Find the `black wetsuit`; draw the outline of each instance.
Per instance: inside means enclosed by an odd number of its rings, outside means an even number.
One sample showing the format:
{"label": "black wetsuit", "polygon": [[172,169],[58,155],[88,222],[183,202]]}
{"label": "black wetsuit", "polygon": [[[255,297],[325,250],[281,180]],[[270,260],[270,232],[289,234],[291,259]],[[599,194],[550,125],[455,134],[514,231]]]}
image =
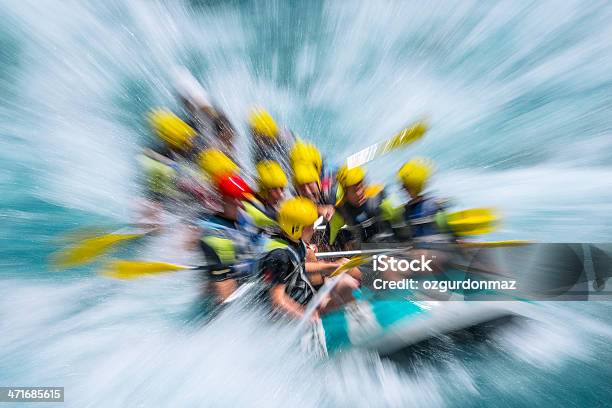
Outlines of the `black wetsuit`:
{"label": "black wetsuit", "polygon": [[305,266],[306,248],[305,244],[301,241],[297,243],[287,240],[279,236],[273,236],[271,239],[270,251],[263,258],[260,264],[260,268],[263,280],[268,289],[276,285],[286,285],[285,291],[293,300],[302,305],[306,305],[314,295],[315,291],[308,279],[305,272]]}

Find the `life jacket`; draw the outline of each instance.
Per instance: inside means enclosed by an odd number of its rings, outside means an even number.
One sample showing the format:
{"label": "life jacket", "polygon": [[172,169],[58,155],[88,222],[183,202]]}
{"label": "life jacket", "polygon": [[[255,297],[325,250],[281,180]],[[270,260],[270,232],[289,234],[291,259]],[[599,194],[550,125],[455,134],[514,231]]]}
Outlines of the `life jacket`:
{"label": "life jacket", "polygon": [[[255,260],[257,248],[253,246],[249,235],[239,230],[235,223],[222,217],[214,215],[200,221],[199,224],[203,231],[201,239],[205,255],[208,257],[214,254],[218,259],[218,263],[214,263],[210,267],[210,272],[212,275],[239,274],[247,275],[252,272],[253,258]],[[239,266],[241,270],[235,270]]]}
{"label": "life jacket", "polygon": [[[181,203],[187,206],[191,206],[194,199],[202,203],[202,196],[197,196],[194,192],[201,194],[204,189],[203,187],[207,184],[200,171],[197,170],[188,156],[179,155],[167,149],[160,152],[154,151],[150,149],[145,149],[145,152],[139,156],[139,161],[143,169],[144,183],[148,193],[153,199],[167,201],[171,201],[175,204]],[[172,210],[176,211],[177,207]]]}
{"label": "life jacket", "polygon": [[[287,280],[285,291],[291,298],[302,305],[305,305],[312,298],[316,291],[310,282],[306,274],[305,266],[306,246],[304,242],[300,241],[300,253],[290,244],[282,238],[278,237],[274,237],[269,239],[265,245],[265,251],[268,253],[277,250],[287,251],[291,264],[292,271],[290,273]],[[264,281],[267,279],[264,275]]]}
{"label": "life jacket", "polygon": [[404,207],[404,222],[411,226],[412,239],[425,239],[430,241],[435,240],[448,240],[451,238],[449,234],[445,233],[444,229],[446,214],[445,209],[441,202],[432,197],[422,196],[410,201]]}
{"label": "life jacket", "polygon": [[176,170],[170,166],[145,155],[141,155],[137,158],[143,170],[144,183],[148,192],[159,197],[166,197],[176,195],[176,179],[178,175]]}
{"label": "life jacket", "polygon": [[362,242],[367,242],[377,236],[390,230],[388,223],[393,219],[393,208],[390,201],[385,195],[381,186],[371,186],[366,189],[366,201],[361,207],[355,207],[343,199],[337,207],[330,223],[330,244],[334,242],[340,228],[345,224],[347,228],[354,238],[358,239]]}
{"label": "life jacket", "polygon": [[253,225],[260,229],[265,230],[275,230],[278,224],[273,218],[272,214],[266,211],[263,203],[257,203],[262,205],[260,206],[255,204],[251,202],[247,202],[243,202],[244,207],[244,211],[249,218],[249,222]]}

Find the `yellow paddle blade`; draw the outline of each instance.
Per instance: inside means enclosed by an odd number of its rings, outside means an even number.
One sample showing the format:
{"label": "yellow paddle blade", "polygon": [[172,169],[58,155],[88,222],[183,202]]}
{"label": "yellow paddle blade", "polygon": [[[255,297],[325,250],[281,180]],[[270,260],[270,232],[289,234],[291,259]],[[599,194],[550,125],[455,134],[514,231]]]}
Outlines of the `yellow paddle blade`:
{"label": "yellow paddle blade", "polygon": [[120,243],[126,241],[140,237],[145,234],[139,233],[137,234],[110,234],[102,236],[89,238],[83,240],[54,254],[52,258],[52,264],[58,268],[68,268],[73,267],[87,263],[110,249]]}
{"label": "yellow paddle blade", "polygon": [[352,258],[347,262],[339,267],[333,272],[330,275],[330,277],[334,277],[339,275],[353,268],[364,264],[372,259],[372,256],[357,256]]}
{"label": "yellow paddle blade", "polygon": [[117,260],[108,264],[101,272],[104,275],[119,279],[134,279],[145,276],[154,274],[193,269],[193,267],[173,264],[169,263],[153,261]]}
{"label": "yellow paddle blade", "polygon": [[499,218],[495,213],[493,209],[487,208],[475,208],[447,214],[447,224],[452,231],[457,235],[462,236],[477,235],[489,233],[496,229]]}
{"label": "yellow paddle blade", "polygon": [[518,246],[527,245],[533,243],[532,241],[524,240],[502,240],[498,241],[478,242],[464,242],[460,243],[460,247],[475,248],[490,248],[499,247],[514,246]]}
{"label": "yellow paddle blade", "polygon": [[377,143],[363,149],[347,158],[346,164],[349,169],[354,167],[363,165],[391,151],[408,146],[423,137],[428,128],[426,121],[422,120],[414,123],[410,126],[403,129],[388,139]]}
{"label": "yellow paddle blade", "polygon": [[496,227],[495,225],[488,224],[486,225],[481,225],[475,226],[471,228],[467,228],[459,230],[455,230],[454,233],[458,236],[469,236],[482,235],[491,233],[495,231]]}
{"label": "yellow paddle blade", "polygon": [[381,149],[380,154],[383,154],[392,150],[402,147],[406,146],[418,140],[423,137],[426,132],[428,127],[425,121],[418,121],[409,127],[405,128],[392,137],[388,141]]}
{"label": "yellow paddle blade", "polygon": [[457,225],[461,225],[469,223],[478,224],[495,221],[498,219],[494,209],[488,208],[471,208],[473,209],[468,209],[451,213],[448,216],[448,222]]}

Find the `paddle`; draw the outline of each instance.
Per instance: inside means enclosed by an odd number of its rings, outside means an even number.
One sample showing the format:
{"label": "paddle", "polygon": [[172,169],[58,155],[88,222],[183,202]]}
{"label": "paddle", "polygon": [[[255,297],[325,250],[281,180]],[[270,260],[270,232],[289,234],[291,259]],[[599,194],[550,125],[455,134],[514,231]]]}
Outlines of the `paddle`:
{"label": "paddle", "polygon": [[[129,260],[117,260],[110,263],[103,269],[102,274],[111,277],[121,279],[133,279],[163,273],[188,270],[202,270],[206,267],[174,264],[165,262],[155,261]],[[316,254],[317,258],[320,259],[356,255],[347,262],[336,269],[329,277],[336,277],[349,270],[354,267],[357,267],[372,260],[373,255],[390,252],[399,251],[404,251],[411,247],[409,246],[398,248],[386,248],[365,250],[326,252]],[[530,243],[529,241],[519,240],[509,240],[505,241],[477,242],[466,242],[458,244],[463,247],[476,248],[484,248],[510,246],[525,245]]]}
{"label": "paddle", "polygon": [[51,262],[54,267],[61,269],[69,268],[85,264],[92,261],[99,256],[121,243],[142,237],[151,231],[137,232],[130,233],[119,229],[118,231],[100,236],[91,236],[84,238],[61,250],[52,255]]}
{"label": "paddle", "polygon": [[476,242],[461,242],[457,243],[462,247],[469,248],[485,248],[504,247],[519,246],[531,244],[533,243],[533,241],[523,240],[498,240],[500,241]]}
{"label": "paddle", "polygon": [[[466,236],[481,235],[493,232],[498,226],[499,217],[495,214],[495,210],[488,208],[475,208],[454,212],[446,215],[446,225],[456,236]],[[344,220],[339,217],[333,217],[330,222],[332,225],[337,224],[330,234],[330,242],[334,242],[338,230],[348,227],[344,224]],[[316,230],[325,230],[324,226],[317,226]]]}
{"label": "paddle", "polygon": [[[123,229],[103,235],[92,234],[88,235],[78,234],[72,234],[80,239],[68,247],[61,250],[52,256],[51,261],[54,267],[60,269],[65,269],[85,264],[91,262],[96,258],[120,244],[146,235],[155,229],[155,227],[151,227],[143,230]],[[173,161],[156,153],[149,149],[145,149],[145,154],[156,160],[163,162],[167,165],[173,165]],[[180,171],[187,171],[189,169],[184,169]],[[206,208],[207,204],[202,204]],[[252,201],[255,198],[251,197]]]}
{"label": "paddle", "polygon": [[346,161],[348,169],[358,166],[360,166],[367,163],[392,151],[394,151],[407,146],[422,138],[428,129],[428,126],[424,120],[420,120],[403,129],[388,139],[374,144],[348,157]]}
{"label": "paddle", "polygon": [[[111,262],[104,267],[101,272],[103,275],[120,279],[135,279],[141,277],[163,273],[188,270],[201,270],[206,268],[203,266],[198,266],[182,265],[158,261],[134,260],[129,260],[119,259]],[[358,255],[336,269],[329,277],[335,277],[354,267],[361,265],[371,260],[373,255],[382,252],[395,251],[398,249],[383,249],[379,250],[349,251],[342,252],[322,253],[320,257],[334,257],[358,253]]]}
{"label": "paddle", "polygon": [[[457,242],[456,245],[466,248],[485,248],[504,247],[528,245],[533,243],[533,241],[525,240],[498,240],[496,241],[491,241]],[[315,254],[317,259],[324,259],[346,257],[360,255],[378,254],[399,249],[397,248],[379,248],[375,249],[356,250],[346,251],[319,252]],[[445,245],[454,244],[456,243],[440,243],[440,245]]]}
{"label": "paddle", "polygon": [[[106,276],[119,279],[133,279],[165,273],[192,270],[198,270],[203,271],[210,270],[214,265],[205,265],[199,266],[175,264],[166,262],[141,260],[131,260],[119,259],[109,263],[102,268],[101,273]],[[244,263],[234,264],[234,268],[238,268],[250,266],[251,262],[242,262]],[[213,269],[213,275],[218,269]],[[218,273],[224,273],[224,270]]]}
{"label": "paddle", "polygon": [[474,208],[455,212],[448,214],[446,220],[448,226],[455,235],[460,236],[465,236],[486,234],[492,232],[497,227],[499,219],[494,210],[489,208]]}
{"label": "paddle", "polygon": [[131,260],[115,260],[106,265],[101,272],[103,275],[119,279],[134,279],[157,274],[178,271],[203,269],[205,267],[197,266],[179,265],[165,262],[155,261]]}
{"label": "paddle", "polygon": [[359,250],[344,251],[324,252],[319,252],[314,254],[317,259],[324,259],[340,257],[347,257],[359,255],[376,254],[382,252],[392,250],[388,248],[383,248],[381,249]]}
{"label": "paddle", "polygon": [[338,277],[347,271],[353,268],[364,264],[372,260],[374,254],[369,255],[359,255],[352,258],[348,261],[340,266],[329,275],[332,278]]}

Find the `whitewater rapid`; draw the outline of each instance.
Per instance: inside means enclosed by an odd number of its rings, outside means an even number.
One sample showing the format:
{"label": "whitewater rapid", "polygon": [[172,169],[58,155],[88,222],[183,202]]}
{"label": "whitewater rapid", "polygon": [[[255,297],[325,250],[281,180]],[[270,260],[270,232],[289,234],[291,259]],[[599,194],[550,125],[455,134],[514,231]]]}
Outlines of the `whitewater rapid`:
{"label": "whitewater rapid", "polygon": [[0,160],[1,254],[0,275],[0,385],[65,386],[68,406],[201,406],[204,400],[215,406],[410,406],[461,406],[504,398],[509,404],[561,404],[579,394],[586,407],[606,395],[610,370],[610,306],[604,303],[543,304],[543,324],[514,327],[489,344],[463,349],[448,338],[401,364],[354,350],[321,362],[296,350],[287,331],[266,325],[258,313],[233,308],[205,329],[191,323],[191,311],[200,291],[197,276],[187,273],[121,283],[95,275],[96,267],[69,272],[51,272],[45,263],[61,232],[78,226],[130,222],[139,190],[136,154],[151,138],[144,114],[155,106],[178,107],[170,79],[175,66],[188,66],[239,129],[240,164],[249,169],[245,117],[252,104],[265,105],[280,122],[318,145],[331,164],[391,134],[417,118],[427,116],[432,128],[418,145],[368,166],[370,180],[394,183],[394,172],[407,157],[420,154],[434,159],[438,171],[432,188],[453,199],[458,207],[496,206],[505,219],[495,237],[562,242],[608,242],[612,236],[607,220],[612,210],[612,118],[608,107],[612,104],[612,8],[608,2],[586,1],[499,3],[431,1],[424,3],[314,1],[302,6],[286,2],[129,1],[89,2],[4,1],[0,7]]}

